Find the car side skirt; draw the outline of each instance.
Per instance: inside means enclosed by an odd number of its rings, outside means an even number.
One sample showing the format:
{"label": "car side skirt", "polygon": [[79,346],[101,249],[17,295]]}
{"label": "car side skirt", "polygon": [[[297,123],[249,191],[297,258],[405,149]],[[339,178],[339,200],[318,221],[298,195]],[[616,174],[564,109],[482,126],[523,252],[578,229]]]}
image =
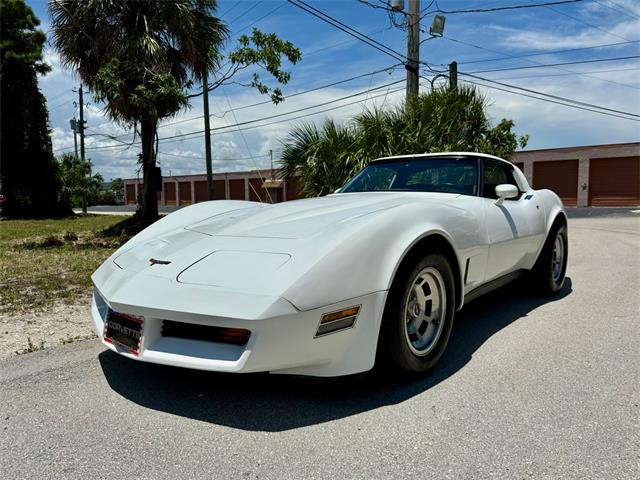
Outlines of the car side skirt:
{"label": "car side skirt", "polygon": [[506,285],[516,280],[521,278],[526,274],[527,270],[522,269],[514,271],[490,281],[477,287],[465,294],[464,299],[464,305],[465,305],[482,296]]}

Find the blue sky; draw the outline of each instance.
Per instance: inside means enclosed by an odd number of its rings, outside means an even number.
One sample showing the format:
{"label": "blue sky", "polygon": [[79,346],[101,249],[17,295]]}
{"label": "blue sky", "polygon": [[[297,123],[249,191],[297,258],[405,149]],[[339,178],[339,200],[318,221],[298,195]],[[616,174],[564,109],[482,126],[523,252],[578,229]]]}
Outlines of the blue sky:
{"label": "blue sky", "polygon": [[[423,42],[419,56],[437,72],[454,60],[459,63],[459,71],[508,84],[621,111],[640,114],[640,58],[545,67],[541,65],[636,56],[640,54],[640,0],[587,0],[548,7],[488,12],[447,14],[444,37]],[[255,26],[265,32],[275,32],[301,49],[304,58],[295,66],[289,66],[293,80],[283,88],[285,96],[389,67],[395,68],[310,93],[294,96],[276,106],[269,104],[229,111],[267,99],[251,89],[232,84],[221,87],[211,93],[212,127],[229,127],[213,135],[214,171],[245,170],[269,165],[269,151],[273,150],[276,163],[283,139],[292,126],[304,121],[320,123],[328,116],[342,122],[365,108],[376,106],[392,107],[401,103],[404,97],[403,82],[385,88],[387,84],[406,77],[399,61],[361,42],[283,0],[220,0],[218,12],[231,30],[229,50],[235,45],[235,38]],[[514,120],[517,134],[530,134],[528,149],[640,141],[640,122],[567,107],[490,88],[480,87],[488,99],[488,110],[494,124],[506,117]],[[90,95],[86,95],[87,155],[105,179],[136,176],[139,145],[127,146],[108,137],[116,135],[122,143],[133,140],[129,130],[110,121]],[[191,108],[164,122],[172,124],[160,127],[159,161],[165,175],[200,173],[205,171],[203,137],[198,134],[172,141],[166,137],[203,130],[202,111],[202,100],[194,97]],[[75,73],[63,68],[54,49],[47,47],[46,60],[54,69],[40,80],[40,86],[48,101],[55,154],[73,150],[73,137],[68,120],[78,114],[74,102],[79,79]],[[392,25],[386,11],[372,8],[356,0],[308,1],[311,5],[397,51],[406,53],[406,32]],[[439,0],[426,10],[427,14],[437,6],[446,11],[543,3],[551,0]],[[320,107],[244,126],[258,127],[239,131],[231,125],[306,108],[369,90],[374,91]],[[44,0],[27,1],[42,21],[41,28],[49,33],[48,7]],[[427,31],[434,14],[425,15],[422,28]],[[292,117],[315,112],[319,113],[297,120]],[[420,90],[427,91],[429,82],[426,78]],[[423,75],[429,78],[434,74],[425,68]],[[432,2],[421,0],[423,10]],[[325,113],[318,111],[347,105]]]}

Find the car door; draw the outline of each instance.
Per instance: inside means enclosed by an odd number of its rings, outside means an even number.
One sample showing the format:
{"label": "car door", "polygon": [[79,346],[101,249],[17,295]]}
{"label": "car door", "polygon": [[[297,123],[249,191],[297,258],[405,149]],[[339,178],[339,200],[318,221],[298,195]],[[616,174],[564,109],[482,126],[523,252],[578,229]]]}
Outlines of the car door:
{"label": "car door", "polygon": [[[489,249],[487,265],[485,273],[485,282],[522,268],[529,268],[538,249],[540,235],[544,230],[544,211],[533,192],[523,192],[514,175],[514,166],[506,162],[486,158],[482,158],[481,193],[486,228],[489,241]],[[495,187],[501,184],[509,184],[516,185],[521,193],[515,198],[505,200],[501,203],[496,201]]]}

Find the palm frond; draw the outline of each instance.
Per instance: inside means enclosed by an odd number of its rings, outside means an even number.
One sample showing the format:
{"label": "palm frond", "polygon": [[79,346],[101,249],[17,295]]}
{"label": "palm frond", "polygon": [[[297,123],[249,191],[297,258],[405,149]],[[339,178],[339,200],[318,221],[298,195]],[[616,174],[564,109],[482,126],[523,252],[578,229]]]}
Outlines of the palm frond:
{"label": "palm frond", "polygon": [[487,99],[472,86],[461,86],[456,89],[440,88],[414,98],[401,106],[385,110],[377,108],[366,109],[342,126],[328,119],[319,130],[313,123],[295,127],[283,141],[283,150],[281,162],[285,176],[300,175],[303,192],[313,196],[324,195],[338,188],[373,159],[378,157],[405,154],[432,153],[442,151],[469,151],[495,154],[507,159],[511,156],[517,145],[516,135],[512,131],[514,125],[512,121],[504,119],[496,127],[492,126],[486,111]]}
{"label": "palm frond", "polygon": [[[229,31],[224,23],[215,16],[217,0],[181,0],[163,1],[143,0],[122,2],[110,0],[55,0],[48,3],[52,21],[53,43],[66,67],[77,70],[83,83],[107,104],[106,111],[115,121],[130,122],[139,121],[145,110],[134,107],[134,98],[140,87],[165,82],[167,77],[173,78],[176,92],[181,92],[193,79],[200,80],[205,71],[215,71],[219,57],[217,53],[227,39]],[[156,112],[161,116],[170,116],[186,105],[186,98],[179,98],[171,104],[165,103],[164,111]]]}

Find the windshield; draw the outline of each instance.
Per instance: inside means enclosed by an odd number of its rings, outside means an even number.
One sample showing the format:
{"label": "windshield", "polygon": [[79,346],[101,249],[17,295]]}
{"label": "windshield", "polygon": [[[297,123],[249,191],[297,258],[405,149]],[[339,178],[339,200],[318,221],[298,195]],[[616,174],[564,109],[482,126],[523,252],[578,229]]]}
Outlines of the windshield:
{"label": "windshield", "polygon": [[477,160],[473,158],[445,158],[431,157],[433,158],[382,160],[368,165],[343,187],[339,192],[343,193],[385,191],[442,192],[470,195],[477,195]]}

